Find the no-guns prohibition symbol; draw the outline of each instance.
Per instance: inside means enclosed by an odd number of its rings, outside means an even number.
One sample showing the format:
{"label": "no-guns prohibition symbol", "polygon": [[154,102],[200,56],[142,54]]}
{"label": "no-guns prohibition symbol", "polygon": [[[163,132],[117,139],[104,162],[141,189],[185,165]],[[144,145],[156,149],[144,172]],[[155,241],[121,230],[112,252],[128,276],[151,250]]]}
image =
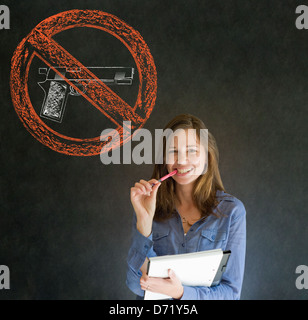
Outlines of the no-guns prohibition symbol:
{"label": "no-guns prohibition symbol", "polygon": [[[108,141],[108,136],[83,139],[68,137],[53,130],[42,121],[32,106],[27,87],[29,69],[34,56],[38,57],[64,80],[67,84],[71,86],[114,123],[116,124],[120,139],[119,141],[112,140],[112,148],[118,147],[131,139],[130,130],[123,130],[123,121],[131,121],[131,129],[134,130],[142,127],[150,115],[155,103],[157,90],[157,76],[154,61],[147,45],[139,33],[119,18],[107,13],[95,10],[70,10],[50,17],[39,23],[17,47],[12,58],[10,86],[13,105],[20,119],[29,132],[39,141],[50,148],[61,153],[78,156],[89,156],[99,154],[104,146]],[[133,107],[129,105],[116,94],[87,68],[56,42],[52,37],[59,32],[76,27],[90,27],[100,29],[111,34],[120,40],[129,50],[135,61],[139,75],[139,89],[136,102]],[[79,70],[79,72],[71,72],[70,77],[66,77],[54,66],[59,66],[68,70]],[[87,90],[83,92],[80,88],[80,84],[86,86]]]}

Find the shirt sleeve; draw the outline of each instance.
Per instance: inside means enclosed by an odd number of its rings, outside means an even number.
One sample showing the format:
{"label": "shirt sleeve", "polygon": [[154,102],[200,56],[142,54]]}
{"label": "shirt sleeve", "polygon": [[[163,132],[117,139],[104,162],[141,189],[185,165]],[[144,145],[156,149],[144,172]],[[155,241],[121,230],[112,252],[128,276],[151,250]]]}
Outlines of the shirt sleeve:
{"label": "shirt sleeve", "polygon": [[133,225],[132,229],[132,243],[129,250],[127,258],[127,271],[126,284],[130,290],[140,297],[144,295],[144,291],[140,288],[140,279],[142,275],[140,269],[144,262],[147,257],[152,257],[157,256],[153,249],[152,233],[149,237],[143,236],[136,228],[136,217],[134,213]]}
{"label": "shirt sleeve", "polygon": [[226,270],[219,285],[212,287],[197,287],[184,286],[184,292],[181,300],[236,300],[240,299],[241,290],[244,272],[245,263],[246,241],[246,213],[245,208],[241,201],[237,200],[237,204],[233,211],[231,221],[229,236],[228,241],[226,246],[226,250],[231,250],[231,255],[230,255]]}

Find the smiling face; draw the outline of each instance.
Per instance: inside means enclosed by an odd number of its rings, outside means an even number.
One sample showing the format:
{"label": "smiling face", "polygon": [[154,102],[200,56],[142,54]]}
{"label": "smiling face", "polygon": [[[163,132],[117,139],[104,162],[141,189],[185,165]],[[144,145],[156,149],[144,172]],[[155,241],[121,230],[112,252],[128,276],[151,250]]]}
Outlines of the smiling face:
{"label": "smiling face", "polygon": [[203,138],[200,144],[200,138],[196,134],[196,130],[192,129],[180,129],[175,131],[175,132],[168,140],[166,148],[166,161],[167,169],[169,173],[177,169],[177,174],[172,177],[177,183],[185,185],[194,182],[200,175],[204,174],[206,169],[207,159],[207,155],[204,144]]}

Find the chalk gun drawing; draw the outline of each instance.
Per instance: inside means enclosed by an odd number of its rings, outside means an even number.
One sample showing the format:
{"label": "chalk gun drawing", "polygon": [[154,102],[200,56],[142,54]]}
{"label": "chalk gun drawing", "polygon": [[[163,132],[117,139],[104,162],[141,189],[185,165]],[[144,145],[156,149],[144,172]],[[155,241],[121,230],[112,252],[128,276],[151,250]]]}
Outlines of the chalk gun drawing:
{"label": "chalk gun drawing", "polygon": [[[67,70],[66,68],[58,67],[54,67],[57,71],[57,72],[51,68],[39,68],[39,74],[46,74],[46,79],[42,82],[38,82],[38,84],[43,90],[45,94],[44,100],[40,112],[40,116],[47,119],[61,123],[63,118],[68,95],[77,96],[81,96],[81,93],[72,86],[67,83],[63,78],[64,77],[78,88],[81,92],[86,93],[86,86],[92,81],[97,81],[97,79],[79,79],[73,74],[81,71],[79,70]],[[98,79],[107,85],[132,85],[134,73],[134,68],[126,67],[86,67],[89,71],[93,72]],[[58,74],[62,74],[62,77]]]}

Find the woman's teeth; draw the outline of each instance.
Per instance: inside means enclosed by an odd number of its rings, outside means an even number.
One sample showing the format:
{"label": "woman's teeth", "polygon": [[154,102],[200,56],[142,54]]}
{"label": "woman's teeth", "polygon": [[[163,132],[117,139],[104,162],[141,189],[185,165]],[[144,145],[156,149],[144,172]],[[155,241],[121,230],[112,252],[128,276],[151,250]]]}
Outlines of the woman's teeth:
{"label": "woman's teeth", "polygon": [[190,169],[177,169],[178,171],[178,173],[183,174],[188,172],[192,170],[192,168],[188,168]]}

